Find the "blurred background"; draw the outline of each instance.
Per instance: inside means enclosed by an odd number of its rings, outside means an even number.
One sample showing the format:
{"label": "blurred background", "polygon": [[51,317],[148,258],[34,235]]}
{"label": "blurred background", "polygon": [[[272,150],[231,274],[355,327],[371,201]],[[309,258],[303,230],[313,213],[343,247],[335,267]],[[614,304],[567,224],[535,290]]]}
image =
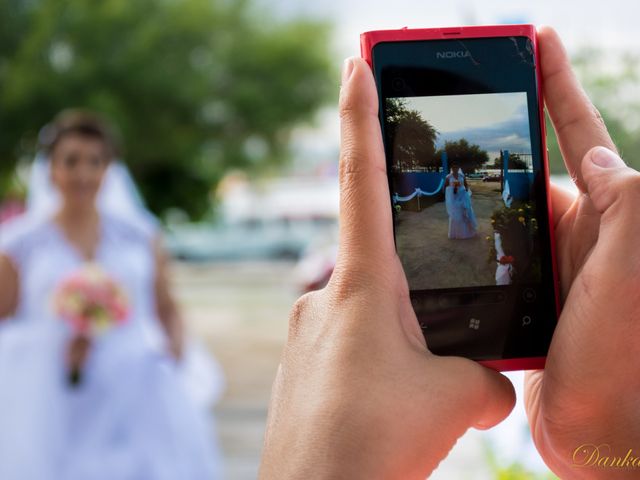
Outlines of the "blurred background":
{"label": "blurred background", "polygon": [[[359,54],[359,32],[382,28],[451,26],[463,24],[533,23],[554,25],[564,39],[583,84],[601,112],[624,158],[638,169],[640,162],[634,155],[640,145],[640,50],[636,23],[640,10],[638,2],[611,0],[607,2],[498,0],[437,2],[340,0],[305,2],[293,0],[69,0],[0,0],[0,224],[24,212],[29,172],[39,130],[63,108],[85,107],[102,113],[120,128],[126,163],[148,208],[162,221],[166,245],[172,257],[172,282],[191,332],[203,340],[222,365],[227,378],[227,391],[214,411],[228,479],[256,478],[271,385],[286,335],[288,311],[297,296],[326,283],[334,262],[338,204],[337,167],[339,132],[337,105],[340,66],[344,57]],[[469,431],[432,478],[489,479],[553,478],[532,448],[520,401],[510,419],[491,432]],[[548,144],[554,180],[570,186],[551,130]],[[521,386],[522,374],[512,374],[513,381]]]}

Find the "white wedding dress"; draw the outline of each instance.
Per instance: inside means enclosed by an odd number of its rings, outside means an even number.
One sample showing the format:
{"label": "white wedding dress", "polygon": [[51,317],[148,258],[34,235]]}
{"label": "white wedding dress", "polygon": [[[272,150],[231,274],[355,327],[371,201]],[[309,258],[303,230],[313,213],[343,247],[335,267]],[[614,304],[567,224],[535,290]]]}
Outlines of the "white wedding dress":
{"label": "white wedding dress", "polygon": [[[445,203],[449,219],[448,239],[464,239],[476,237],[478,227],[476,217],[472,207],[470,193],[464,186],[464,174],[459,172],[457,178],[452,172],[446,177],[449,184],[445,190]],[[460,185],[455,189],[453,184],[456,180]]]}
{"label": "white wedding dress", "polygon": [[74,389],[68,386],[64,355],[70,332],[66,324],[56,317],[51,306],[51,297],[61,279],[82,265],[83,260],[49,216],[25,216],[9,225],[0,225],[0,253],[7,255],[19,269],[20,304],[14,316],[0,321],[0,480],[208,480],[219,478],[219,460],[213,436],[213,421],[187,392],[178,364],[162,349],[149,340],[150,331],[158,330],[154,298],[154,263],[150,231],[119,218],[101,213],[101,234],[96,260],[127,292],[131,307],[129,321],[95,340],[84,368],[82,385]]}

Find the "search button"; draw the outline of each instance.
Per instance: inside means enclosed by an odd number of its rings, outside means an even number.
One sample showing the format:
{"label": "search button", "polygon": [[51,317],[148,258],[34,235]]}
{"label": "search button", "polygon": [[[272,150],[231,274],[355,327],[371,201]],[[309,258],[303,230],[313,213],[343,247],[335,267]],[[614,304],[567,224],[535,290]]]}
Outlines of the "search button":
{"label": "search button", "polygon": [[527,315],[522,317],[522,326],[524,327],[530,325],[532,322],[532,318],[529,316]]}

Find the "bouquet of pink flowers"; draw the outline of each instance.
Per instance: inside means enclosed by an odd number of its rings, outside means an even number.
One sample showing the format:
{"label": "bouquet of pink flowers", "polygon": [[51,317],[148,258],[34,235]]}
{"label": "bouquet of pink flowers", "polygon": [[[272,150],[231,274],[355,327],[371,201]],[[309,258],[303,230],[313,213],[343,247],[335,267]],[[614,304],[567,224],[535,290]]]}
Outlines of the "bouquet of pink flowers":
{"label": "bouquet of pink flowers", "polygon": [[70,384],[75,385],[80,384],[82,368],[88,354],[92,339],[105,333],[111,329],[126,322],[129,312],[128,300],[123,290],[101,267],[96,264],[90,263],[63,279],[54,294],[54,311],[60,318],[71,326],[74,334],[69,345],[67,357],[70,369]]}

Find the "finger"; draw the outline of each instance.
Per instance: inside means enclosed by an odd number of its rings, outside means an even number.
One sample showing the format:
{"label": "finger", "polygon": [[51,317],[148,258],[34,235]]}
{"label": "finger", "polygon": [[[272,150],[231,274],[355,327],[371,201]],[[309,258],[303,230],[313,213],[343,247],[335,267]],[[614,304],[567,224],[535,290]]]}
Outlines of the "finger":
{"label": "finger", "polygon": [[[617,153],[606,148],[598,146],[588,151],[582,164],[582,169],[588,193],[596,208],[603,214],[617,201],[624,197],[640,195],[640,174],[627,166]],[[633,208],[637,208],[637,202],[629,202]]]}
{"label": "finger", "polygon": [[562,217],[569,209],[575,200],[576,199],[576,195],[570,191],[553,183],[550,183],[550,189],[552,205],[553,221],[554,225],[556,225]]}
{"label": "finger", "polygon": [[468,359],[456,357],[431,357],[438,371],[445,372],[448,384],[443,386],[443,390],[452,393],[448,406],[452,411],[447,418],[451,421],[455,418],[462,422],[467,427],[472,426],[478,429],[487,429],[496,425],[506,418],[512,410],[516,401],[514,388],[509,379],[503,375]]}
{"label": "finger", "polygon": [[544,377],[544,370],[533,370],[525,371],[524,380],[524,404],[526,412],[531,424],[535,424],[534,417],[537,413],[538,404],[540,396],[540,390],[542,385],[542,381]]}
{"label": "finger", "polygon": [[502,422],[510,413],[515,405],[516,399],[514,387],[508,378],[501,374],[490,369],[477,364],[478,375],[475,382],[471,382],[470,386],[477,395],[477,404],[474,409],[477,415],[473,425],[475,428],[483,430],[488,429]]}
{"label": "finger", "polygon": [[538,41],[541,63],[543,94],[558,140],[561,152],[568,172],[581,190],[585,191],[580,165],[587,151],[594,146],[601,145],[615,151],[615,146],[600,115],[580,85],[572,69],[565,49],[557,33],[551,27],[541,27],[538,32]]}
{"label": "finger", "polygon": [[345,263],[356,263],[361,267],[379,268],[379,261],[386,262],[395,255],[390,200],[386,168],[385,155],[378,116],[378,100],[376,88],[371,70],[364,60],[357,58],[352,58],[345,61],[340,99],[341,134],[340,175],[340,243],[337,268]]}
{"label": "finger", "polygon": [[595,147],[588,152],[582,164],[582,171],[585,181],[588,194],[595,208],[601,215],[598,248],[611,250],[607,255],[610,262],[619,262],[619,272],[632,272],[638,268],[638,257],[634,249],[630,251],[624,246],[629,244],[629,239],[636,239],[640,237],[640,218],[638,208],[640,201],[640,173],[633,169],[626,166],[624,162],[615,152],[603,147]]}

